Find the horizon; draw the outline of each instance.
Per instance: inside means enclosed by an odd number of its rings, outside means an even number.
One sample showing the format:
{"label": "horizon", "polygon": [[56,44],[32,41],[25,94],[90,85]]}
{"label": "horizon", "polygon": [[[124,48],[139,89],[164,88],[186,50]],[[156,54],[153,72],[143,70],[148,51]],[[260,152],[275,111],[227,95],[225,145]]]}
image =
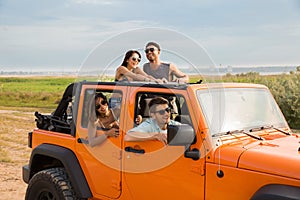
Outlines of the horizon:
{"label": "horizon", "polygon": [[[191,76],[200,75],[200,76],[205,75],[220,75],[222,76],[228,74],[236,75],[239,74],[245,74],[251,72],[259,73],[261,75],[269,75],[288,74],[292,71],[296,72],[298,66],[271,66],[241,67],[235,66],[219,67],[221,66],[214,68],[202,68],[195,71],[191,71],[191,70],[187,68],[185,69],[181,69],[183,72]],[[32,76],[36,75],[41,76],[89,76],[106,77],[104,76],[110,77],[114,77],[114,73],[115,73],[114,69],[108,69],[105,71],[97,70],[93,71],[89,71],[71,70],[64,70],[60,71],[51,69],[53,70],[47,71],[48,70],[40,71],[26,71],[22,70],[18,71],[0,71],[0,76],[4,77],[15,76]]]}
{"label": "horizon", "polygon": [[[77,67],[63,67],[55,68],[51,67],[47,68],[43,67],[30,67],[22,68],[18,67],[14,68],[15,67],[9,67],[9,69],[2,69],[2,67],[0,67],[0,72],[62,72],[66,71],[67,72],[72,71],[76,72],[80,71],[81,68],[79,66],[76,70],[75,68]],[[288,65],[275,65],[269,64],[271,65],[225,65],[214,66],[202,67],[206,69],[207,69],[211,67],[218,69],[231,68],[261,68],[259,67],[266,68],[270,68],[275,67],[273,68],[280,67],[287,67],[285,68],[292,67],[296,67],[300,66],[300,64]],[[176,65],[179,69],[186,69],[189,67],[184,67]],[[115,68],[116,69],[118,66],[115,67]]]}

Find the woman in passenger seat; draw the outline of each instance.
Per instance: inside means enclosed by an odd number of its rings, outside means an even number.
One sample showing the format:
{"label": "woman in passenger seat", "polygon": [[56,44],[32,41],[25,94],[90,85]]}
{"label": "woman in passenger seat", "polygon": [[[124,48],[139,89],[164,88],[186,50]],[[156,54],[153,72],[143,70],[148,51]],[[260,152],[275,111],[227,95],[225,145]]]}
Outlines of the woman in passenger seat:
{"label": "woman in passenger seat", "polygon": [[[102,143],[109,137],[118,137],[119,135],[119,124],[116,116],[119,116],[119,109],[110,109],[108,108],[108,104],[107,97],[101,93],[97,93],[94,98],[92,98],[90,103],[89,104],[88,128],[88,139],[89,145],[93,147],[94,146]],[[100,129],[101,134],[97,135],[97,130]]]}

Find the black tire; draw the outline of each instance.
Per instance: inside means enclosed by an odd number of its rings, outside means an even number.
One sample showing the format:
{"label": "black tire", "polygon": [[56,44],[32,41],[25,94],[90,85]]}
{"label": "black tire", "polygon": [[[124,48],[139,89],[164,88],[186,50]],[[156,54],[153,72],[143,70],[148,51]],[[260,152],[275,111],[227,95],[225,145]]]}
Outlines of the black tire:
{"label": "black tire", "polygon": [[26,193],[25,200],[75,200],[77,199],[67,175],[67,174],[63,168],[50,168],[52,169],[47,169],[39,172],[35,174],[29,182]]}

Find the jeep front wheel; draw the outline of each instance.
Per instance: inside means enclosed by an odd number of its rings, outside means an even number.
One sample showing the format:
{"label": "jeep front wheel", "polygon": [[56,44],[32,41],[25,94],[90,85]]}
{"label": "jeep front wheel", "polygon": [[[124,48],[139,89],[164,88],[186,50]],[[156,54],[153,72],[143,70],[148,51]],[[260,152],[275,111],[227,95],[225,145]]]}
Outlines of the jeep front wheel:
{"label": "jeep front wheel", "polygon": [[67,199],[69,200],[73,200],[77,199],[67,175],[67,174],[63,168],[50,168],[52,169],[47,169],[39,172],[34,175],[30,181],[27,188],[25,200],[63,200]]}

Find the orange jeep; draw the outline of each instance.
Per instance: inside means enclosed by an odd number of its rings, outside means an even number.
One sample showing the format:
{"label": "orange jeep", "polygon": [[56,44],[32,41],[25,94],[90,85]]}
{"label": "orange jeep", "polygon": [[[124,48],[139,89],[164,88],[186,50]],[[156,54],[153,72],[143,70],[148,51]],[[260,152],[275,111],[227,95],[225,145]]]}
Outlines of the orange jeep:
{"label": "orange jeep", "polygon": [[[214,83],[180,84],[170,83],[162,85],[153,83],[137,82],[128,83],[102,82],[92,82],[82,81],[69,86],[57,110],[51,115],[44,115],[36,113],[37,128],[28,134],[28,144],[32,151],[29,164],[23,167],[23,179],[28,185],[26,196],[27,200],[62,199],[140,199],[205,199],[209,200],[224,199],[256,199],[300,199],[300,140],[298,135],[292,133],[283,115],[267,87],[255,84],[229,83]],[[127,131],[136,126],[135,119],[139,114],[145,119],[149,117],[147,104],[153,96],[162,96],[172,102],[172,119],[182,123],[177,126],[168,126],[168,145],[157,140],[133,142],[124,141],[124,137]],[[91,147],[88,142],[88,103],[92,96],[100,92],[104,93],[109,99],[109,107],[119,107],[121,113],[118,117],[120,128],[120,137],[109,137],[104,143]]]}

